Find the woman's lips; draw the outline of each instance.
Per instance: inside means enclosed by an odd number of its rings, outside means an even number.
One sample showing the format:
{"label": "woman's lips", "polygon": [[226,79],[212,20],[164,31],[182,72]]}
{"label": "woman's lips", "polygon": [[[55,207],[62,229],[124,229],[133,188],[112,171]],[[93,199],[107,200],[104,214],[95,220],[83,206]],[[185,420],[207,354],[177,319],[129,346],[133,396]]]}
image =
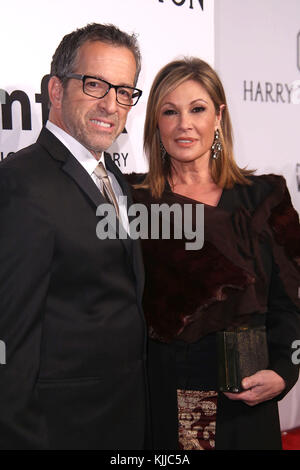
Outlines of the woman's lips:
{"label": "woman's lips", "polygon": [[175,140],[176,144],[178,144],[178,145],[186,147],[187,146],[191,146],[196,140],[197,139],[189,138],[178,138],[176,139]]}

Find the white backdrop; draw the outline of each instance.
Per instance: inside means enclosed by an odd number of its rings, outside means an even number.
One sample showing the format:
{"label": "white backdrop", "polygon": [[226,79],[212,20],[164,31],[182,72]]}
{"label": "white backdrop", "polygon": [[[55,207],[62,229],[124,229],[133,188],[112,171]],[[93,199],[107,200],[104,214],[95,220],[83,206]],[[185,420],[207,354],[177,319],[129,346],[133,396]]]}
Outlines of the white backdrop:
{"label": "white backdrop", "polygon": [[[300,79],[300,0],[222,0],[215,0],[215,67],[219,73],[225,88],[232,119],[235,136],[235,148],[236,158],[240,166],[257,169],[257,174],[268,173],[282,174],[286,178],[294,206],[300,214],[300,148],[299,144],[300,104],[300,89],[292,91],[292,84]],[[282,429],[287,430],[300,425],[300,379],[292,391],[279,403],[281,425]]]}
{"label": "white backdrop", "polygon": [[[90,0],[86,2],[79,0],[20,0],[5,0],[1,5],[1,26],[0,30],[1,60],[0,88],[10,93],[16,90],[25,91],[30,100],[32,124],[32,130],[22,130],[20,105],[16,100],[13,105],[13,129],[3,129],[3,111],[0,115],[0,157],[6,157],[8,153],[30,144],[36,139],[42,125],[41,104],[35,102],[35,94],[40,93],[42,77],[49,73],[52,55],[63,36],[76,28],[91,22],[113,23],[128,32],[135,32],[138,36],[143,58],[142,69],[138,85],[144,92],[139,104],[129,113],[126,131],[108,151],[119,165],[123,172],[129,172],[134,169],[140,171],[146,170],[146,163],[143,156],[142,141],[144,117],[147,97],[154,76],[163,65],[181,55],[198,55],[214,65],[214,0],[205,1],[202,9],[203,0]],[[3,91],[0,98],[4,99]]]}
{"label": "white backdrop", "polygon": [[236,158],[240,166],[257,169],[259,174],[266,173],[277,173],[285,176],[296,209],[300,214],[300,159],[299,136],[300,112],[300,94],[292,90],[292,84],[300,79],[300,0],[242,0],[216,0],[215,43],[215,65],[220,74],[227,94],[234,127]]}

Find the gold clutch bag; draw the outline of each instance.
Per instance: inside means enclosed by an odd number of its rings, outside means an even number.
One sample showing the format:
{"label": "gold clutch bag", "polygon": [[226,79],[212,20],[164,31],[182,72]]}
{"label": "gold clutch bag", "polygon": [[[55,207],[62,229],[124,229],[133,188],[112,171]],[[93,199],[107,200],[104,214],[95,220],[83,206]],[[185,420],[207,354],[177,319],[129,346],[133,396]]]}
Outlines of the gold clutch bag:
{"label": "gold clutch bag", "polygon": [[222,331],[217,333],[218,361],[218,380],[219,390],[223,392],[229,392],[238,393],[244,390],[241,385],[242,379],[268,367],[268,348],[267,344],[266,331],[263,325],[258,327],[252,327],[239,328],[229,331]]}

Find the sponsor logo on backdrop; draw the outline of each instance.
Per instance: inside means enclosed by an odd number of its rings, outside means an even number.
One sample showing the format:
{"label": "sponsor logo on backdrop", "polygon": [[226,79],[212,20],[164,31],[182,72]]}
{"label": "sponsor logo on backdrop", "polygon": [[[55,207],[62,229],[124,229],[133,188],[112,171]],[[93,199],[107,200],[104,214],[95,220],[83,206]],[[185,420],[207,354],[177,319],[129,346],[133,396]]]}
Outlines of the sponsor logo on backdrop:
{"label": "sponsor logo on backdrop", "polygon": [[115,152],[109,153],[111,152],[104,152],[105,157],[106,156],[108,156],[120,167],[124,167],[125,169],[127,165],[128,153],[122,152],[121,153]]}
{"label": "sponsor logo on backdrop", "polygon": [[288,104],[292,102],[291,98],[292,90],[292,85],[285,83],[275,82],[264,82],[249,80],[244,80],[243,85],[243,97],[244,101],[260,102],[271,103],[286,103]]}
{"label": "sponsor logo on backdrop", "polygon": [[[2,130],[13,130],[13,103],[17,101],[20,105],[19,110],[20,108],[21,127],[22,131],[32,131],[32,104],[30,103],[30,99],[26,92],[22,90],[15,90],[9,93],[6,90],[0,89],[0,100],[2,116]],[[35,103],[40,103],[42,112],[42,124],[44,125],[47,120],[49,111],[48,104],[48,82],[51,75],[45,75],[41,81],[41,92],[35,94]],[[125,168],[128,157],[128,153],[116,153],[109,154],[111,157],[120,168],[123,164]],[[1,160],[14,154],[13,150],[4,152],[0,150],[0,160]],[[124,128],[123,133],[127,133],[126,127]]]}
{"label": "sponsor logo on backdrop", "polygon": [[[12,119],[12,106],[15,101],[20,103],[21,118],[22,126],[22,130],[32,130],[31,107],[30,99],[25,91],[21,90],[15,90],[10,93],[4,90],[1,90],[2,125],[3,130],[13,130]],[[42,108],[42,120],[44,125],[46,121],[48,116],[48,87],[49,75],[45,75],[41,81],[41,92],[35,94],[35,103],[40,103]]]}
{"label": "sponsor logo on backdrop", "polygon": [[204,8],[204,0],[158,0],[160,4],[161,3],[169,3],[173,4],[177,6],[187,6],[191,9],[194,9],[195,6],[195,10],[198,5],[202,10],[203,12]]}
{"label": "sponsor logo on backdrop", "polygon": [[[300,104],[300,80],[296,79],[290,84],[279,82],[265,82],[249,80],[244,80],[243,85],[243,97],[244,101],[274,103]],[[297,36],[296,53],[297,51],[297,67],[300,71],[300,31]]]}

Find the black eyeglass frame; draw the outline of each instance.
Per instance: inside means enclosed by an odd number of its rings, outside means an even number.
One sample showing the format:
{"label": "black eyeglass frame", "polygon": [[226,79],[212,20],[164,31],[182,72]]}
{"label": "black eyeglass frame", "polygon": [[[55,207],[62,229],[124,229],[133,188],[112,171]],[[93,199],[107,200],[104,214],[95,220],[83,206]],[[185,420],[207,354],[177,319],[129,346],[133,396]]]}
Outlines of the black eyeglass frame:
{"label": "black eyeglass frame", "polygon": [[[72,73],[70,73],[64,76],[67,78],[71,78],[79,80],[83,81],[82,82],[83,88],[83,92],[87,95],[97,99],[101,99],[105,97],[109,92],[111,88],[115,89],[116,93],[116,100],[120,105],[129,106],[131,107],[136,105],[141,97],[143,92],[139,89],[134,87],[122,85],[114,85],[107,81],[101,78],[94,76],[78,74]],[[108,88],[104,95],[100,97],[97,97],[86,92],[85,89],[85,80],[89,78],[94,79],[102,82],[108,85]],[[135,90],[137,94],[137,100],[134,104],[130,104],[120,103],[118,100],[118,93],[117,93],[119,88],[127,88],[131,90]],[[136,97],[136,93],[133,93],[132,97]]]}

